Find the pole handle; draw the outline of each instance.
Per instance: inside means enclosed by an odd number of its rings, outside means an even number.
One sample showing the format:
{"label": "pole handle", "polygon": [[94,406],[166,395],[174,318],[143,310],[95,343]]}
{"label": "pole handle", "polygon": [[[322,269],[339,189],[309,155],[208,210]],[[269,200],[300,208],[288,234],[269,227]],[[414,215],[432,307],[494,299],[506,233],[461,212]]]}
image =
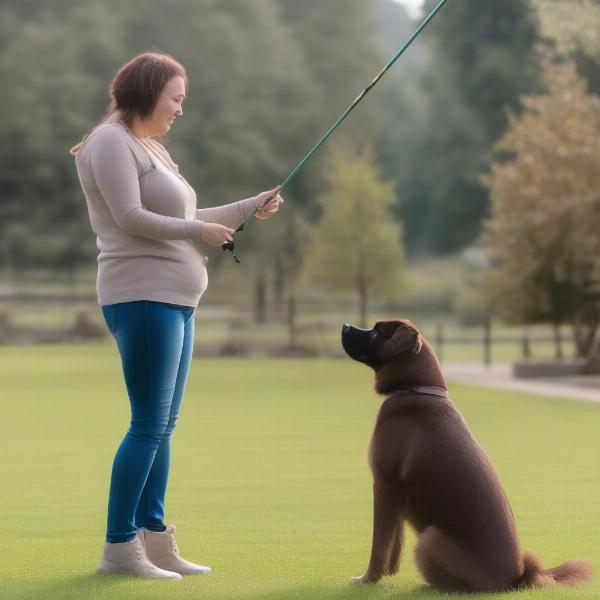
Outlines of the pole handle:
{"label": "pole handle", "polygon": [[[235,233],[243,231],[246,224],[258,211],[268,205],[279,193],[283,186],[278,185],[272,194],[270,194],[260,207],[256,208],[250,216],[235,230],[234,235],[235,237]],[[235,244],[233,240],[224,243],[221,247],[224,252],[227,251],[231,252],[235,262],[239,264],[240,262],[239,258],[235,254]]]}

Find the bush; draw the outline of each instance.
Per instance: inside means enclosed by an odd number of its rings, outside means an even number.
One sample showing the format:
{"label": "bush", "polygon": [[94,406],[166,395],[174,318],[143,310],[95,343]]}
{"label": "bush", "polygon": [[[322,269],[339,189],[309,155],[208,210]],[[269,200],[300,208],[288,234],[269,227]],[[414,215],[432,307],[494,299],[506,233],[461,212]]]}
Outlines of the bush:
{"label": "bush", "polygon": [[101,325],[86,311],[80,311],[76,313],[74,325],[68,330],[67,334],[69,338],[74,339],[92,340],[105,338],[107,334],[106,328]]}
{"label": "bush", "polygon": [[11,338],[14,334],[14,330],[10,313],[7,309],[0,309],[0,342],[5,342]]}

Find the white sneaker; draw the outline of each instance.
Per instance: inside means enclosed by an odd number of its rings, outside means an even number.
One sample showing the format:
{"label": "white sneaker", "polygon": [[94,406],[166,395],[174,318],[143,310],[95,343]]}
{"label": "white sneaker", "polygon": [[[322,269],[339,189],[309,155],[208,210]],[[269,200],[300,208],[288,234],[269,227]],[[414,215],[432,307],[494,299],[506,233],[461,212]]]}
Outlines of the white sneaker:
{"label": "white sneaker", "polygon": [[210,567],[199,565],[183,559],[178,555],[178,548],[174,537],[175,529],[175,525],[167,525],[165,531],[161,532],[156,532],[140,527],[139,532],[141,537],[149,560],[158,567],[184,575],[201,574],[207,574],[213,572]]}
{"label": "white sneaker", "polygon": [[163,578],[174,579],[183,579],[179,573],[161,569],[148,560],[142,541],[138,532],[135,538],[127,542],[119,543],[111,543],[105,542],[103,556],[96,571],[100,574],[127,574],[146,578],[157,579]]}

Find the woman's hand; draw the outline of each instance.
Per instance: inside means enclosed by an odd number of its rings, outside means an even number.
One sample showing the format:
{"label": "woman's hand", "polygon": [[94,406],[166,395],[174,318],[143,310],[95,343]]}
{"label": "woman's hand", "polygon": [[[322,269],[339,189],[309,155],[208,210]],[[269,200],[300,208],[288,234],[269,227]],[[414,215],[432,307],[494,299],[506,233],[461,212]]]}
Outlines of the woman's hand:
{"label": "woman's hand", "polygon": [[218,223],[207,223],[205,222],[201,231],[202,242],[203,241],[213,246],[218,247],[233,239],[234,230]]}
{"label": "woman's hand", "polygon": [[[256,213],[256,218],[263,220],[269,218],[278,211],[279,207],[284,201],[282,197],[278,194],[276,194],[278,188],[274,188],[274,189],[260,193],[255,198],[256,207],[258,210]],[[274,195],[274,196],[265,207],[261,208],[268,198]]]}

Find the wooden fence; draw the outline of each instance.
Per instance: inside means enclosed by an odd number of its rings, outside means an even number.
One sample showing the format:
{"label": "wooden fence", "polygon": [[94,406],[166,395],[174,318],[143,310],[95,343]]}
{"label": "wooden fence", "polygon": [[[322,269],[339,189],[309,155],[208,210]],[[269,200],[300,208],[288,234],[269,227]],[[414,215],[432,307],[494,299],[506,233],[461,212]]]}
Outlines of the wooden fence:
{"label": "wooden fence", "polygon": [[492,326],[488,323],[482,329],[481,336],[446,336],[443,325],[437,326],[432,340],[437,354],[441,361],[444,357],[444,348],[449,345],[479,345],[482,349],[483,362],[487,365],[492,364],[492,351],[494,346],[503,345],[519,345],[521,358],[526,360],[532,357],[532,348],[534,344],[554,344],[554,358],[560,360],[565,358],[563,349],[564,339],[559,329],[555,329],[553,336],[533,335],[525,328],[520,336],[492,335]]}

